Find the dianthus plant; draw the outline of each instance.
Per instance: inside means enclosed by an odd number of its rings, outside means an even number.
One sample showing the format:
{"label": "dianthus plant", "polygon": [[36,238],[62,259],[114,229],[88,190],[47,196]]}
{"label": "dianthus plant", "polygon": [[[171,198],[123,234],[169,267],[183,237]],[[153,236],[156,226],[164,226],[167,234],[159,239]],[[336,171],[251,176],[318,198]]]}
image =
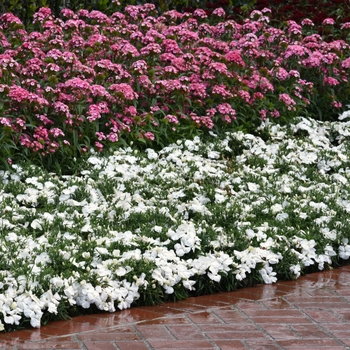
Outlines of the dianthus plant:
{"label": "dianthus plant", "polygon": [[[16,154],[44,162],[47,166],[61,169],[74,167],[74,159],[94,149],[98,151],[118,145],[133,142],[163,146],[179,138],[190,137],[211,129],[218,131],[241,128],[253,128],[266,118],[288,120],[298,115],[310,115],[327,119],[341,111],[349,93],[349,44],[342,40],[327,41],[314,31],[308,20],[301,25],[289,20],[282,29],[269,24],[269,8],[254,12],[240,24],[232,20],[226,20],[223,9],[215,9],[209,19],[203,10],[197,10],[192,14],[169,11],[160,16],[151,3],[141,6],[128,5],[123,12],[116,12],[109,17],[101,12],[80,10],[76,13],[64,8],[59,19],[54,17],[49,8],[42,8],[34,15],[32,28],[26,30],[20,20],[9,12],[0,16],[0,134],[1,158],[11,160]],[[350,27],[344,23],[344,30]],[[330,20],[325,25],[331,27]]]}

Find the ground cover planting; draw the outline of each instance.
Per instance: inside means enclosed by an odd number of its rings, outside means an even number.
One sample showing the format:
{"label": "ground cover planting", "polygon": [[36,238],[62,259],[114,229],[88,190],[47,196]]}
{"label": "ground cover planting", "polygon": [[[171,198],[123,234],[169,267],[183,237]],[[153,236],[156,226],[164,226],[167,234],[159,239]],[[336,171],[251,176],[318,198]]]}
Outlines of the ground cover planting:
{"label": "ground cover planting", "polygon": [[[1,33],[0,76],[1,112],[1,129],[0,139],[2,159],[11,162],[19,155],[58,171],[71,171],[75,166],[73,160],[93,148],[99,151],[123,143],[128,146],[132,142],[154,147],[162,147],[185,135],[189,138],[209,130],[253,130],[264,119],[268,118],[286,122],[299,115],[312,116],[325,120],[334,118],[344,110],[349,92],[348,82],[350,65],[349,44],[343,39],[327,40],[327,36],[321,37],[309,19],[300,24],[289,20],[282,29],[269,24],[269,9],[254,11],[242,24],[226,19],[223,9],[215,9],[209,19],[203,10],[198,9],[192,14],[170,11],[158,16],[153,4],[141,6],[126,6],[124,13],[118,12],[109,17],[98,11],[62,11],[62,18],[54,18],[49,8],[42,8],[34,16],[34,28],[30,31],[25,30],[19,19],[7,13],[0,17]],[[348,21],[341,26],[341,33],[349,33],[350,25]],[[322,26],[332,28],[333,19],[326,19]]]}
{"label": "ground cover planting", "polygon": [[350,26],[348,21],[336,28],[332,18],[325,18],[321,25],[328,30],[323,36],[308,18],[299,24],[291,20],[277,26],[270,24],[270,9],[255,10],[241,23],[228,19],[223,9],[215,9],[209,17],[202,9],[187,14],[172,11],[157,15],[154,5],[127,6],[124,11],[108,16],[100,12],[81,10],[75,13],[65,8],[58,19],[45,7],[35,14],[32,27],[25,29],[19,19],[8,13],[0,15],[0,158],[3,162],[0,174],[0,331],[7,331],[29,326],[38,327],[54,319],[63,319],[79,313],[100,310],[111,312],[137,305],[150,305],[195,295],[235,289],[256,283],[273,283],[280,279],[294,279],[311,270],[337,267],[350,257],[349,230],[349,146],[350,124],[349,79],[350,61],[348,37]]}
{"label": "ground cover planting", "polygon": [[265,124],[260,129],[261,136],[239,132],[227,133],[223,139],[214,136],[204,143],[199,137],[170,145],[157,152],[151,149],[139,153],[131,148],[121,149],[106,157],[98,153],[90,156],[81,175],[58,176],[33,165],[21,166],[13,165],[12,170],[0,172],[1,233],[0,246],[0,288],[1,326],[3,330],[26,325],[37,327],[51,319],[66,317],[89,308],[110,311],[137,305],[160,303],[165,300],[235,289],[253,283],[272,283],[279,279],[294,279],[311,268],[322,269],[338,265],[350,256],[348,213],[350,209],[349,192],[350,122],[318,122],[311,119],[301,119],[295,124],[284,126]]}

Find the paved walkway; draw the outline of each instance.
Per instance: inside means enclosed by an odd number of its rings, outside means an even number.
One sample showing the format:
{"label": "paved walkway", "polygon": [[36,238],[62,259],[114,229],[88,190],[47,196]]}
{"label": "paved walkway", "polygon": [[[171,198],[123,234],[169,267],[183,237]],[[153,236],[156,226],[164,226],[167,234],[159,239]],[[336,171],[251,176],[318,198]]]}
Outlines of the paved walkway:
{"label": "paved walkway", "polygon": [[168,303],[154,307],[139,307],[112,314],[102,314],[77,317],[70,321],[56,321],[40,328],[0,334],[0,349],[63,349],[102,350],[193,349],[210,350],[214,349],[231,350],[286,349],[331,350],[350,349],[350,265],[335,270],[310,274],[295,281],[279,282],[273,285],[261,285],[233,292],[194,298],[175,303]]}

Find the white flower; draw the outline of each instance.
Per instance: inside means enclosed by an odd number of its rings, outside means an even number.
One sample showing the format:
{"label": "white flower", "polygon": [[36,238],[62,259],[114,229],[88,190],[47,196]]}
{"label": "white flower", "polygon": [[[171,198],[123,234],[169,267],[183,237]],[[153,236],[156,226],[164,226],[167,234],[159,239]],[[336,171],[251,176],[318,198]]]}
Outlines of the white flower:
{"label": "white flower", "polygon": [[58,293],[53,294],[51,290],[49,290],[43,294],[42,295],[40,298],[40,300],[44,305],[44,307],[47,307],[49,313],[52,313],[57,314],[57,307],[59,304],[59,300],[61,300],[61,298]]}
{"label": "white flower", "polygon": [[350,117],[350,110],[346,111],[343,112],[343,113],[339,115],[338,119],[341,120],[343,120]]}
{"label": "white flower", "polygon": [[220,159],[220,152],[214,151],[213,152],[212,150],[208,152],[208,158],[213,159]]}
{"label": "white flower", "polygon": [[41,230],[42,230],[42,225],[40,224],[42,224],[41,220],[38,219],[34,219],[31,224],[30,226],[34,229]]}
{"label": "white flower", "polygon": [[183,243],[184,242],[180,242],[180,245],[179,243],[175,244],[174,248],[176,252],[176,255],[180,257],[181,257],[190,252],[191,250],[191,248],[190,247],[186,247]]}
{"label": "white flower", "polygon": [[38,265],[38,264],[45,265],[46,263],[50,263],[51,261],[50,257],[49,256],[46,252],[44,252],[40,253],[40,254],[36,256],[35,260],[35,264]]}
{"label": "white flower", "polygon": [[153,227],[152,230],[153,231],[157,233],[161,233],[163,229],[163,227],[161,226],[157,226],[157,225]]}
{"label": "white flower", "polygon": [[207,273],[207,274],[210,279],[216,282],[220,282],[221,278],[221,276],[217,274],[213,274],[210,272]]}
{"label": "white flower", "polygon": [[276,216],[276,220],[281,221],[283,221],[289,217],[288,213],[282,212],[283,213],[278,213]]}
{"label": "white flower", "polygon": [[345,260],[347,260],[350,256],[350,245],[348,243],[348,239],[343,239],[342,241],[343,245],[340,245],[339,248],[339,257]]}
{"label": "white flower", "polygon": [[188,280],[183,280],[182,283],[185,288],[189,290],[195,290],[195,288],[193,287],[196,283],[196,281]]}
{"label": "white flower", "polygon": [[290,266],[290,270],[295,276],[295,278],[298,278],[300,275],[301,270],[301,266],[298,264]]}
{"label": "white flower", "polygon": [[258,184],[249,182],[247,184],[249,191],[253,192],[255,192],[253,193],[258,192],[260,186]]}
{"label": "white flower", "polygon": [[309,205],[313,208],[317,209],[318,210],[326,210],[328,208],[327,204],[326,204],[322,202],[317,203],[313,201],[310,201]]}
{"label": "white flower", "polygon": [[218,193],[215,193],[215,202],[218,203],[223,203],[227,198],[226,196]]}
{"label": "white flower", "polygon": [[248,238],[252,239],[253,238],[256,236],[255,232],[251,229],[247,229],[245,232]]}
{"label": "white flower", "polygon": [[89,259],[90,257],[90,253],[88,252],[84,252],[83,251],[82,256],[84,259]]}
{"label": "white flower", "polygon": [[311,164],[315,163],[318,157],[317,153],[309,152],[310,151],[306,151],[304,152],[300,152],[298,156],[302,164]]}
{"label": "white flower", "polygon": [[125,266],[127,267],[120,266],[115,272],[117,276],[121,276],[120,277],[125,275],[129,273],[132,269],[130,266]]}
{"label": "white flower", "polygon": [[263,279],[266,284],[271,284],[276,282],[277,280],[276,276],[276,272],[273,272],[272,266],[271,268],[268,264],[266,264],[263,269],[259,270],[260,273]]}
{"label": "white flower", "polygon": [[337,255],[333,248],[333,247],[328,244],[327,244],[325,248],[325,253],[326,255],[332,257],[330,256],[335,256]]}
{"label": "white flower", "polygon": [[[14,232],[9,232],[5,237],[6,240],[10,242],[16,242],[18,239],[18,237],[16,233]],[[0,223],[2,223],[1,220],[0,218]]]}
{"label": "white flower", "polygon": [[4,318],[4,322],[7,324],[12,324],[10,325],[16,324],[14,325],[19,325],[19,320],[20,322],[21,316],[19,315],[13,315],[9,316],[5,316]]}
{"label": "white flower", "polygon": [[280,212],[283,211],[283,206],[280,204],[275,204],[271,206],[272,215],[273,214],[275,214]]}
{"label": "white flower", "polygon": [[331,230],[327,227],[320,229],[320,231],[323,235],[324,237],[333,241],[337,238],[337,234],[335,230]]}
{"label": "white flower", "polygon": [[335,173],[337,174],[332,174],[331,177],[333,179],[340,182],[342,184],[347,184],[348,182],[347,178],[340,174]]}
{"label": "white flower", "polygon": [[79,292],[75,289],[74,289],[72,285],[68,287],[64,290],[64,293],[67,297],[70,304],[70,305],[74,305],[76,304],[76,300],[75,300],[78,293]]}
{"label": "white flower", "polygon": [[148,159],[153,160],[159,159],[158,158],[158,154],[152,149],[146,149],[146,151]]}

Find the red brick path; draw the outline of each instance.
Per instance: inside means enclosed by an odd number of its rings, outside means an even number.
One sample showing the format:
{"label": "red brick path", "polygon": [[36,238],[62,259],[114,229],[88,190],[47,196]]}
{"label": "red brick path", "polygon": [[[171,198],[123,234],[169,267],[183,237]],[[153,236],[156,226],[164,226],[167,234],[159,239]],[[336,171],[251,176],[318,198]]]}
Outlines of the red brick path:
{"label": "red brick path", "polygon": [[199,349],[204,350],[260,350],[264,349],[273,350],[281,349],[296,350],[333,350],[350,349],[350,265],[335,270],[310,274],[295,281],[279,282],[273,285],[261,285],[233,292],[187,299],[176,303],[167,303],[161,306],[133,308],[112,314],[101,314],[77,317],[70,321],[53,322],[40,328],[0,334],[0,350],[36,349],[123,350]]}

